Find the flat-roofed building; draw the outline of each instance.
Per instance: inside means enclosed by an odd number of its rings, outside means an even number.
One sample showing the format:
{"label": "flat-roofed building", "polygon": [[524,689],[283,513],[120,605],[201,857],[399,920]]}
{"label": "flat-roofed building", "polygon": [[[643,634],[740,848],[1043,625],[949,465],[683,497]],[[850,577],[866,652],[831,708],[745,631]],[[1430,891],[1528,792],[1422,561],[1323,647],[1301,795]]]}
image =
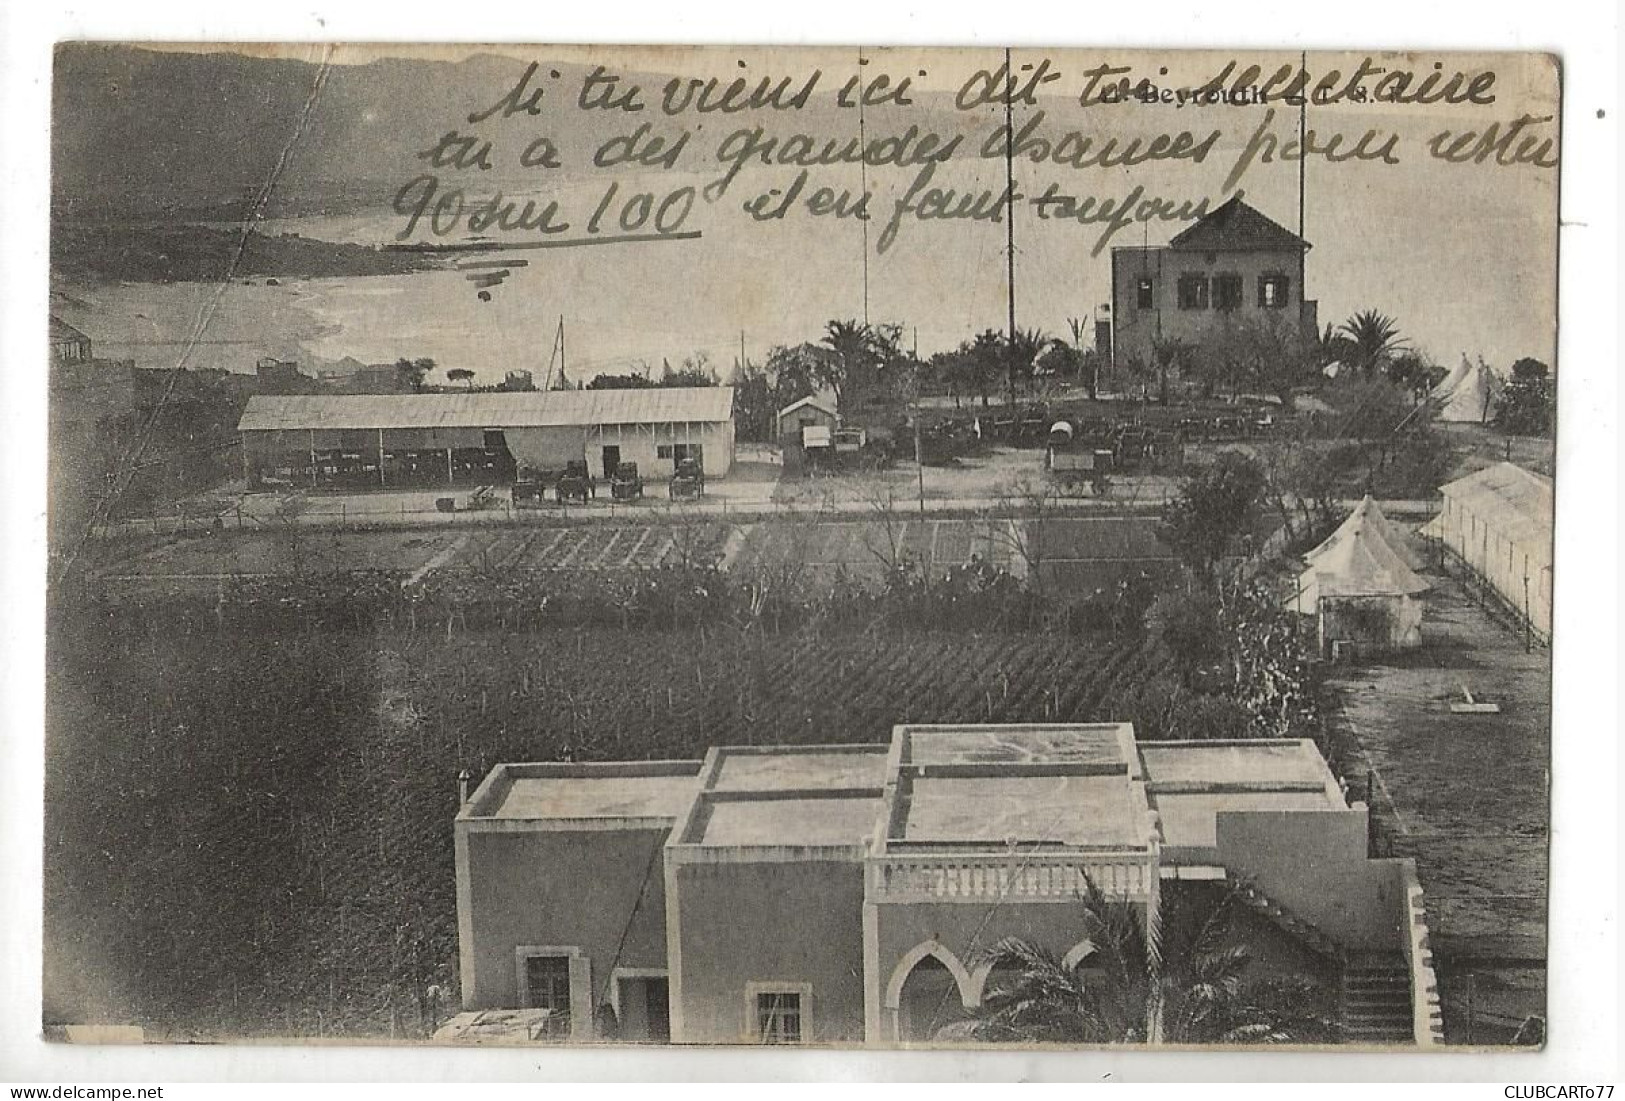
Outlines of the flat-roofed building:
{"label": "flat-roofed building", "polygon": [[1074,965],[1089,951],[1077,903],[1091,883],[1151,928],[1171,901],[1226,890],[1243,899],[1244,929],[1264,966],[1293,976],[1313,972],[1333,988],[1362,973],[1383,976],[1389,1004],[1345,1006],[1349,1039],[1428,1045],[1442,1034],[1420,893],[1411,861],[1369,856],[1366,807],[1349,803],[1313,742],[1292,740],[1138,743],[1128,723],[1076,725],[899,726],[889,744],[715,748],[699,762],[498,766],[457,817],[458,898],[464,1008],[471,1014],[521,1009],[569,1012],[571,1037],[709,1043],[895,1044],[923,1041],[975,1013],[996,981],[986,951],[1007,937],[1024,938]]}
{"label": "flat-roofed building", "polygon": [[602,390],[390,395],[255,395],[249,402],[240,421],[246,479],[252,484],[275,483],[393,488],[455,484],[495,484],[513,480],[520,471],[560,471],[570,462],[584,462],[593,478],[609,477],[620,462],[635,462],[645,477],[669,476],[685,458],[699,461],[708,477],[722,477],[730,471],[734,457],[733,392],[731,386]]}

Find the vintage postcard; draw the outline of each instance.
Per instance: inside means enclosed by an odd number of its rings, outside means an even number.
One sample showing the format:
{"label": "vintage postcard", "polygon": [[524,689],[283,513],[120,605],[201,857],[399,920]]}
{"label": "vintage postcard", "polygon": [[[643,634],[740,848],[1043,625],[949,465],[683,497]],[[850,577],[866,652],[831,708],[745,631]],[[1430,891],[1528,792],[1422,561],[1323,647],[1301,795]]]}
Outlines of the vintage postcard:
{"label": "vintage postcard", "polygon": [[51,149],[49,595],[43,1030],[63,1041],[390,1040],[452,1045],[1211,1046],[1468,1049],[1545,1043],[1560,65],[1545,53],[71,43],[55,50]]}

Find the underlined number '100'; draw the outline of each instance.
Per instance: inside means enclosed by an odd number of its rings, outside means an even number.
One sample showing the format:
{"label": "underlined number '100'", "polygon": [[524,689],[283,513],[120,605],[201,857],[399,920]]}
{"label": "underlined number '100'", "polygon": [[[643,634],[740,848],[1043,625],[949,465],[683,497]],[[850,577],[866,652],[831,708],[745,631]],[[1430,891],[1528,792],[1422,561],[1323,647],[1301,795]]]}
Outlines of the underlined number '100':
{"label": "underlined number '100'", "polygon": [[621,199],[619,183],[610,182],[587,224],[588,235],[618,231],[631,234],[651,231],[663,235],[680,232],[694,205],[696,190],[691,186],[682,186],[659,197],[649,192],[638,192]]}

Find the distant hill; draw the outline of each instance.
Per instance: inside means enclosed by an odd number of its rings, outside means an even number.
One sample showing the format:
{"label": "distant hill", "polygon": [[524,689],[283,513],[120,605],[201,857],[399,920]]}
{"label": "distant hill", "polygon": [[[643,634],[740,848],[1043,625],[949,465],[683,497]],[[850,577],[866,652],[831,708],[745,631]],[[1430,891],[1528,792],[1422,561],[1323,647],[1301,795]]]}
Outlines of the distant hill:
{"label": "distant hill", "polygon": [[[503,135],[507,156],[481,177],[493,188],[536,187],[546,176],[516,166],[520,136],[550,135],[561,148],[564,176],[587,172],[596,143],[617,132],[603,114],[591,117],[574,110],[573,97],[589,67],[536,60],[561,74],[545,115],[469,128],[465,117],[497,102],[523,74],[526,62],[508,56],[477,55],[455,62],[386,57],[363,65],[331,65],[304,130],[298,128],[320,67],[311,61],[256,57],[226,52],[180,53],[113,44],[69,43],[57,47],[53,80],[53,201],[57,213],[75,218],[229,220],[239,218],[285,156],[277,187],[263,213],[270,217],[348,212],[387,201],[402,184],[427,168],[416,155],[453,127]],[[831,103],[839,78],[829,78],[808,110],[779,118],[777,124],[831,137],[855,126],[856,115]],[[906,119],[950,131],[959,123],[942,95],[922,94]],[[737,115],[705,118],[707,137],[766,120]],[[655,91],[672,75],[616,69],[626,80]],[[680,126],[694,120],[670,120],[653,110],[626,120]],[[727,80],[738,74],[723,66],[716,75]],[[708,153],[687,162],[706,165]]]}
{"label": "distant hill", "polygon": [[[58,212],[77,216],[235,218],[270,177],[281,157],[287,157],[267,215],[334,213],[385,200],[425,167],[415,154],[505,94],[526,68],[516,59],[481,54],[459,62],[383,59],[364,65],[332,65],[302,133],[298,124],[320,69],[316,63],[221,53],[170,53],[119,45],[74,43],[58,47],[54,74],[53,197]],[[515,166],[507,179],[536,179]],[[546,133],[552,120],[538,120],[537,132]],[[560,84],[582,72],[575,66]]]}

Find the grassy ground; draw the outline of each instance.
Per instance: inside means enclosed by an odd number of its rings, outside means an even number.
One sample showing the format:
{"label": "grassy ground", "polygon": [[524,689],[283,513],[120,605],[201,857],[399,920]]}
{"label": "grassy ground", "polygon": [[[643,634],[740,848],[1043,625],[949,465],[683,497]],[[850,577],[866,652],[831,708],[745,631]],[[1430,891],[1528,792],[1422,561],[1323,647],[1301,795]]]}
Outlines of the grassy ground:
{"label": "grassy ground", "polygon": [[1067,721],[1134,719],[1154,737],[1159,715],[1136,696],[1138,687],[1167,668],[1161,651],[1138,639],[1063,640],[1052,636],[880,631],[844,636],[555,629],[526,633],[396,635],[293,633],[275,637],[57,632],[52,641],[47,756],[46,1019],[135,1023],[169,1038],[291,1035],[418,1036],[431,1024],[430,986],[456,994],[452,826],[458,769],[481,775],[499,761],[700,756],[713,743],[880,741],[901,721]]}
{"label": "grassy ground", "polygon": [[[1518,629],[1477,604],[1459,582],[1433,566],[1421,650],[1392,663],[1346,669],[1330,682],[1339,704],[1331,714],[1346,746],[1344,773],[1354,780],[1371,770],[1376,787],[1374,805],[1383,841],[1395,854],[1415,857],[1426,894],[1430,928],[1441,971],[1448,1035],[1453,1042],[1467,1041],[1468,985],[1472,985],[1475,1042],[1505,1041],[1526,1017],[1545,1014],[1544,967],[1545,952],[1551,710],[1549,650],[1526,651]],[[1478,700],[1498,703],[1499,715],[1453,714],[1449,702],[1463,699],[1463,686]]]}

